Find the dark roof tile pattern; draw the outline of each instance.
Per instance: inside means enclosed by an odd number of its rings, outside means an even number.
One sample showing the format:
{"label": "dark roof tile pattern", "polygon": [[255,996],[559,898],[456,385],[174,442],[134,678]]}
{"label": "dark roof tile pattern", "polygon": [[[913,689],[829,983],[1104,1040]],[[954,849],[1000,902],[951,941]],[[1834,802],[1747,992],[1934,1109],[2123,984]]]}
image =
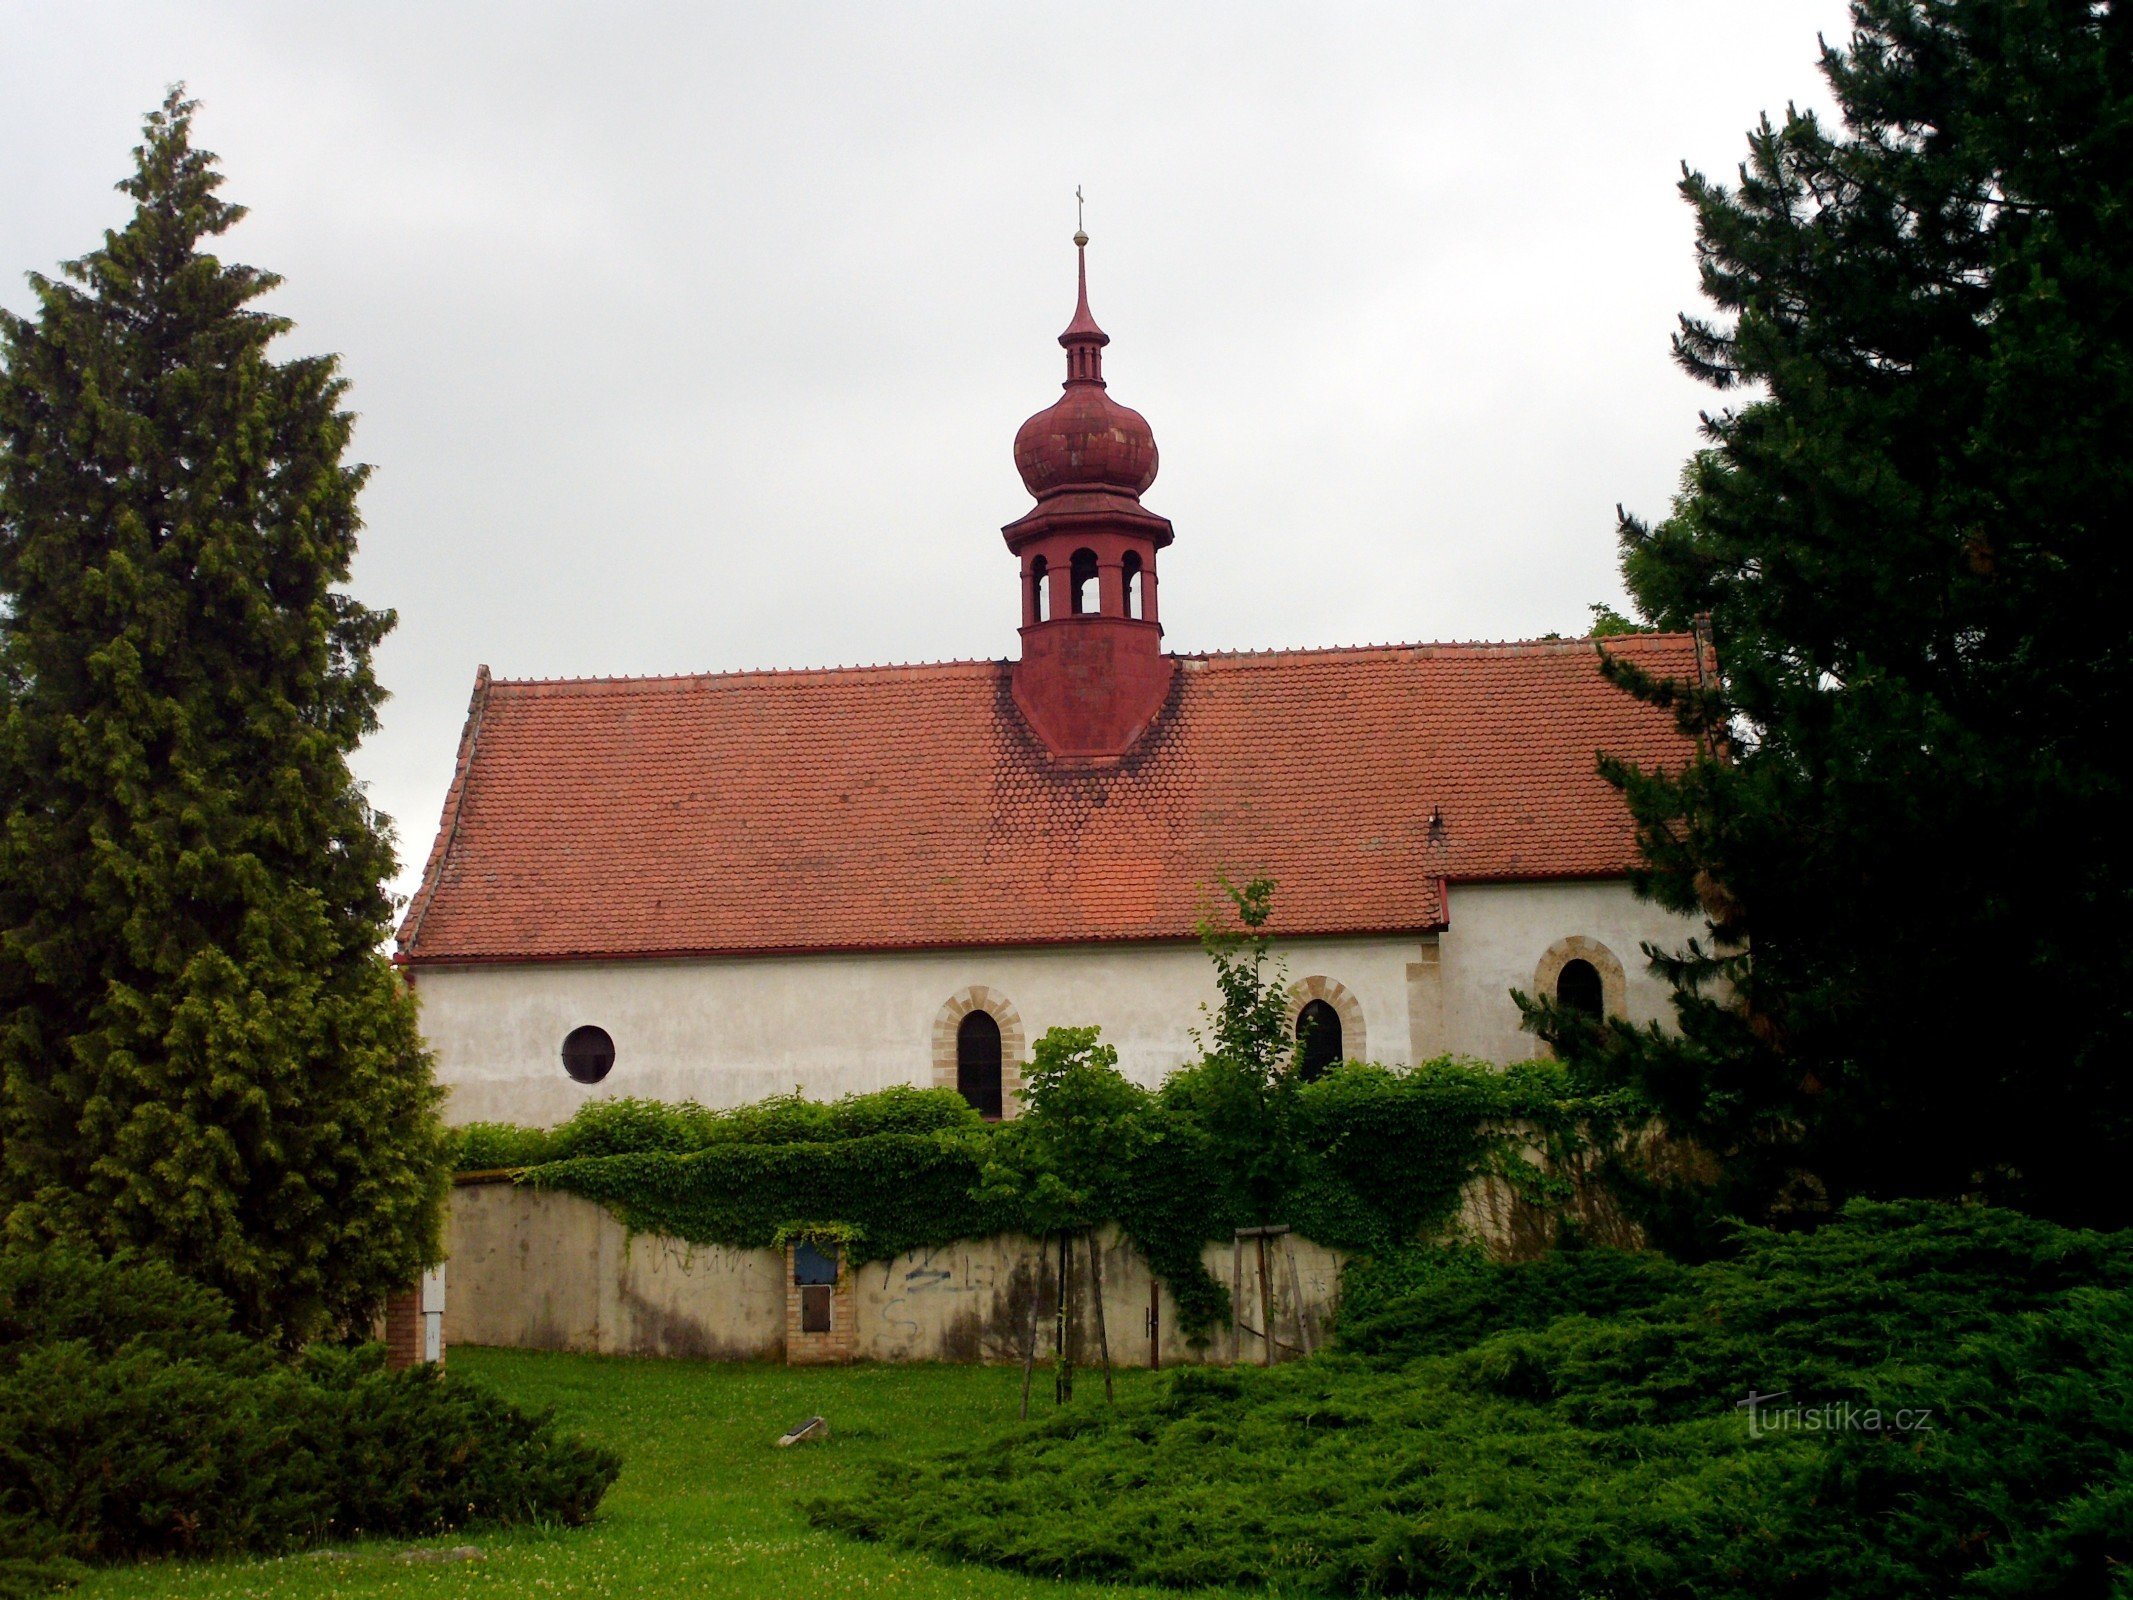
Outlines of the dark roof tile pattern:
{"label": "dark roof tile pattern", "polygon": [[[1189,938],[1213,902],[1217,873],[1274,877],[1276,932],[1292,935],[1426,930],[1443,924],[1442,880],[1614,876],[1634,859],[1633,833],[1622,800],[1594,771],[1599,750],[1647,764],[1678,764],[1691,749],[1670,718],[1605,683],[1592,641],[1424,645],[1181,657],[1169,703],[1134,750],[1110,767],[1054,761],[1014,707],[1007,662],[569,681],[478,681],[441,830],[399,941],[411,965]],[[1695,676],[1689,635],[1644,635],[1606,642],[1658,676]]]}

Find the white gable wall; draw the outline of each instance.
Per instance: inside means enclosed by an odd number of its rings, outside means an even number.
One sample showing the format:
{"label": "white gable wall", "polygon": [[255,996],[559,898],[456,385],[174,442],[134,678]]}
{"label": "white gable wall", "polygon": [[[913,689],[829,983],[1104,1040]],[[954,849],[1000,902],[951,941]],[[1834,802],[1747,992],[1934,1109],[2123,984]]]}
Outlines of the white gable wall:
{"label": "white gable wall", "polygon": [[[1216,998],[1209,962],[1197,946],[1181,943],[419,969],[415,985],[452,1119],[553,1124],[596,1095],[633,1095],[728,1106],[797,1088],[813,1098],[938,1081],[938,1020],[974,987],[1013,1010],[1002,1032],[1026,1047],[1051,1026],[1099,1024],[1128,1074],[1150,1085],[1197,1054],[1189,1032]],[[1679,943],[1690,925],[1633,899],[1625,883],[1453,885],[1450,928],[1439,938],[1334,938],[1287,941],[1277,947],[1292,981],[1321,977],[1345,992],[1349,1053],[1393,1065],[1451,1051],[1503,1062],[1535,1053],[1506,991],[1531,987],[1548,946],[1569,935],[1601,941],[1628,970],[1627,1011],[1638,1020],[1667,1015],[1663,986],[1642,971],[1639,939]],[[616,1044],[615,1068],[599,1086],[582,1086],[566,1076],[558,1056],[564,1034],[585,1023],[604,1027]]]}

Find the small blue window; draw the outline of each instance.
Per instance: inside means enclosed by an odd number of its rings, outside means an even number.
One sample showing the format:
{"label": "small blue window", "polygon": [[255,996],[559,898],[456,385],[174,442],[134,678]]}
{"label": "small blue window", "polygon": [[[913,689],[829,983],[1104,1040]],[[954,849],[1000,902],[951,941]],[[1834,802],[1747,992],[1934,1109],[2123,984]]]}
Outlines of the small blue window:
{"label": "small blue window", "polygon": [[797,1287],[835,1285],[838,1271],[838,1246],[821,1247],[805,1239],[796,1243],[794,1255],[794,1280]]}

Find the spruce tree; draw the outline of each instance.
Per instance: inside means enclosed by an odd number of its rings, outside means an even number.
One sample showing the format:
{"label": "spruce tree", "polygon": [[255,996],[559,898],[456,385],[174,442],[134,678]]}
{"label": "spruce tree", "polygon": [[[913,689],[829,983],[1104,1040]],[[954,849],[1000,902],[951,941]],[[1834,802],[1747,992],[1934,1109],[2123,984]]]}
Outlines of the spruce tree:
{"label": "spruce tree", "polygon": [[395,619],[342,593],[356,546],[363,467],[342,462],[352,426],[335,357],[269,358],[288,321],[253,307],[279,280],[203,249],[244,215],[219,197],[215,158],[189,141],[194,106],[175,90],[147,120],[133,175],[118,186],[137,203],[132,219],[54,281],[32,274],[36,316],[0,315],[0,1152],[0,1211],[10,1238],[59,1235],[155,1253],[230,1297],[253,1332],[290,1343],[354,1321],[437,1254],[444,1134],[411,1000],[381,952],[391,919],[392,842],[347,767],[382,700],[370,656]]}
{"label": "spruce tree", "polygon": [[1677,629],[1710,615],[1719,672],[1714,684],[1654,683],[1616,665],[1617,681],[1680,712],[1710,753],[1674,776],[1605,765],[1628,795],[1649,864],[1642,884],[1668,906],[1705,915],[1718,938],[1660,954],[1677,987],[1683,1040],[1539,1019],[1586,1066],[1643,1083],[1673,1118],[1716,1143],[1760,1202],[1795,1195],[1990,1193],[2089,1222],[2133,1219],[2123,1167],[2133,1148],[2133,863],[2126,792],[2133,525],[2133,28],[2122,0],[1856,0],[1849,44],[1822,50],[1842,127],[1797,109],[1756,129],[1735,187],[1684,174],[1711,317],[1684,318],[1675,353],[1688,372],[1739,400],[1713,416],[1668,518],[1621,523],[1624,576],[1644,618]]}

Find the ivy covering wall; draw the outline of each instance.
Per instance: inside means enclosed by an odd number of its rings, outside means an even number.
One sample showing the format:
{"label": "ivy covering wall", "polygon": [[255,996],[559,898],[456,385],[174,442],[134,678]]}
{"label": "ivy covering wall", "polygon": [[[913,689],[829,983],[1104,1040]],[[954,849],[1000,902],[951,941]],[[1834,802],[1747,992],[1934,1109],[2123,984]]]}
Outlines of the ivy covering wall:
{"label": "ivy covering wall", "polygon": [[1187,1332],[1205,1334],[1228,1321],[1228,1293],[1201,1266],[1202,1247],[1242,1226],[1283,1221],[1316,1241],[1351,1252],[1379,1252],[1450,1222],[1465,1183],[1488,1170],[1536,1182],[1523,1152],[1537,1139],[1565,1152],[1624,1108],[1574,1094],[1557,1067],[1531,1063],[1503,1069],[1448,1058],[1401,1070],[1351,1062],[1306,1085],[1289,1077],[1259,1086],[1266,1103],[1239,1107],[1252,1083],[1223,1060],[1203,1061],[1150,1090],[1125,1079],[1094,1029],[1056,1029],[1037,1042],[1022,1117],[987,1124],[954,1091],[900,1087],[825,1103],[784,1096],[729,1110],[628,1099],[596,1101],[553,1130],[479,1123],[460,1130],[459,1169],[508,1172],[525,1185],[574,1193],[610,1207],[632,1230],[739,1248],[766,1248],[795,1231],[834,1228],[857,1262],[1004,1231],[1040,1235],[1116,1222],[1170,1286]]}

